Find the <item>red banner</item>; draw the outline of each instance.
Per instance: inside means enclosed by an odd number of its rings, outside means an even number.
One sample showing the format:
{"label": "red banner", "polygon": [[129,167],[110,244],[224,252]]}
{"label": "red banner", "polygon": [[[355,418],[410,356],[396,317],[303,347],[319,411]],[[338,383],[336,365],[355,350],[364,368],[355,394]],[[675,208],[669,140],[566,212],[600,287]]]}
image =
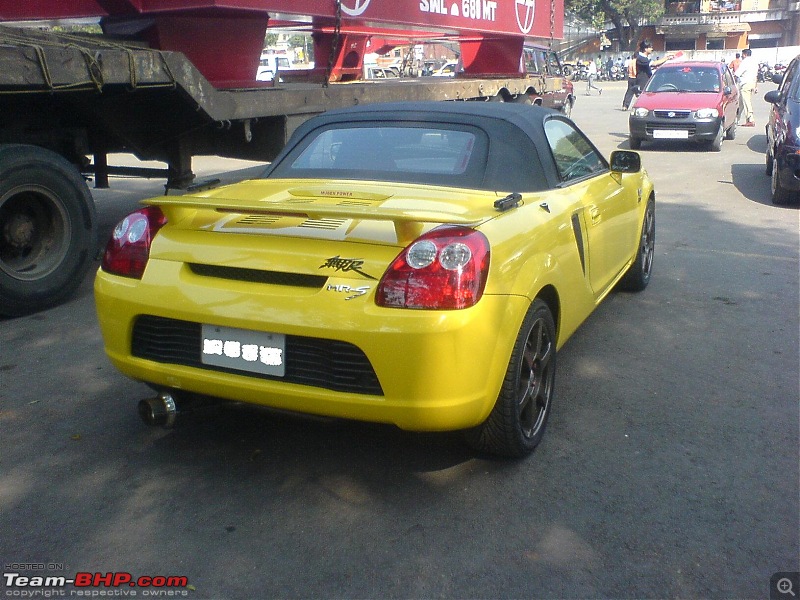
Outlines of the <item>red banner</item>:
{"label": "red banner", "polygon": [[[563,37],[563,0],[341,0],[342,24],[346,26],[383,28],[397,26],[407,30],[486,34],[494,33],[503,35],[559,39]],[[45,19],[92,16],[170,13],[177,14],[201,11],[206,13],[218,10],[248,11],[267,13],[277,21],[299,16],[334,19],[336,11],[336,0],[126,0],[115,3],[107,3],[96,0],[30,0],[26,2],[8,2],[1,0],[0,5],[0,20]],[[109,12],[109,7],[117,7],[117,13]]]}

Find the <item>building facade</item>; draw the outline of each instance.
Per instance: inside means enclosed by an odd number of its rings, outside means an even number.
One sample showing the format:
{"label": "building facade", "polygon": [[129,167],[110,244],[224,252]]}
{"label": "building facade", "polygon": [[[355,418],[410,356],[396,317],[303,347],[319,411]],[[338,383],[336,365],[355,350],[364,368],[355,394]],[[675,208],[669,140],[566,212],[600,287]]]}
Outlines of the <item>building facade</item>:
{"label": "building facade", "polygon": [[646,28],[643,36],[652,39],[657,50],[669,51],[686,50],[735,50],[745,48],[773,48],[800,45],[800,1],[794,0],[690,0],[686,1],[668,1],[665,6],[665,13],[654,26]]}

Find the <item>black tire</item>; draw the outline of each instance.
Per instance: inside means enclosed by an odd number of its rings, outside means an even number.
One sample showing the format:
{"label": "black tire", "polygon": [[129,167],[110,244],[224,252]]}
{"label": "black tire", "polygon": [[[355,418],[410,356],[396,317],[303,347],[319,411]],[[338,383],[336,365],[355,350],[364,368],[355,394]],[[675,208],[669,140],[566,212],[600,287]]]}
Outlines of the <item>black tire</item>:
{"label": "black tire", "polygon": [[479,426],[467,432],[466,439],[471,446],[480,451],[507,457],[520,458],[530,454],[540,442],[543,436],[551,409],[555,381],[556,359],[556,337],[554,320],[551,311],[544,301],[538,299],[533,302],[527,313],[517,337],[502,386],[494,408],[485,422]]}
{"label": "black tire", "polygon": [[737,130],[737,124],[735,120],[727,130],[726,129],[725,135],[725,139],[728,140],[734,140],[736,136]]}
{"label": "black tire", "polygon": [[785,205],[791,200],[791,193],[783,187],[780,178],[780,172],[777,163],[777,159],[773,159],[771,174],[771,200],[774,205]]}
{"label": "black tire", "polygon": [[714,152],[720,152],[724,136],[724,124],[720,123],[717,133],[714,139],[710,141],[709,146],[710,150]]}
{"label": "black tire", "polygon": [[765,155],[765,172],[767,176],[772,176],[773,170],[773,160],[771,151],[768,149]]}
{"label": "black tire", "polygon": [[650,282],[653,264],[655,241],[655,200],[650,199],[646,208],[636,257],[629,269],[620,281],[619,286],[622,290],[637,292],[644,290]]}
{"label": "black tire", "polygon": [[638,150],[641,148],[642,140],[641,138],[630,136],[629,139],[629,144],[630,148],[634,150]]}
{"label": "black tire", "polygon": [[36,146],[22,145],[0,145],[0,316],[18,316],[38,311],[63,301],[80,285],[94,258],[97,237],[95,207],[86,183],[76,168],[60,155]]}

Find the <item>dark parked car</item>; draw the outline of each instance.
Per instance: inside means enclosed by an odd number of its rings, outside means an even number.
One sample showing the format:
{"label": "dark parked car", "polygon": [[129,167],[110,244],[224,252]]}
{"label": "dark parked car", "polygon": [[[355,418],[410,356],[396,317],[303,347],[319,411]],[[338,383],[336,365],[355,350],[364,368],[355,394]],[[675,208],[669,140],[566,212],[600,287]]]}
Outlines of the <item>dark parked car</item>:
{"label": "dark parked car", "polygon": [[782,75],[776,75],[773,80],[779,84],[779,88],[765,94],[764,99],[772,104],[770,115],[766,128],[767,141],[766,158],[766,173],[771,176],[771,194],[773,204],[783,204],[799,196],[800,187],[800,54],[791,61]]}
{"label": "dark parked car", "polygon": [[563,67],[557,54],[542,45],[527,44],[524,48],[524,63],[528,76],[541,75],[544,79],[544,88],[538,96],[533,99],[533,103],[549,108],[561,111],[569,116],[575,103],[574,85],[568,78],[567,70]]}
{"label": "dark parked car", "polygon": [[703,142],[713,151],[720,151],[723,138],[734,139],[740,107],[739,92],[732,74],[725,63],[713,61],[697,62],[669,62],[658,68],[633,107],[629,119],[629,141],[632,149],[639,149],[643,141],[678,140]]}

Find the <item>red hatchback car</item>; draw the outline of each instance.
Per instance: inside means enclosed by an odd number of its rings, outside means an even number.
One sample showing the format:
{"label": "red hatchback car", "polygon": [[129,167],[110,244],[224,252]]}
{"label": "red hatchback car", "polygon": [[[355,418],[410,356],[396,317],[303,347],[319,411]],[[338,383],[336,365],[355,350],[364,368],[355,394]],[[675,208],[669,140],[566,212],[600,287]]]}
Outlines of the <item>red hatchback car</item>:
{"label": "red hatchback car", "polygon": [[629,141],[631,149],[639,149],[643,141],[677,140],[703,142],[713,151],[720,151],[723,138],[734,140],[738,116],[741,110],[739,92],[732,73],[725,63],[713,61],[692,61],[688,62],[669,62],[659,67],[649,81],[631,111],[629,118]]}

